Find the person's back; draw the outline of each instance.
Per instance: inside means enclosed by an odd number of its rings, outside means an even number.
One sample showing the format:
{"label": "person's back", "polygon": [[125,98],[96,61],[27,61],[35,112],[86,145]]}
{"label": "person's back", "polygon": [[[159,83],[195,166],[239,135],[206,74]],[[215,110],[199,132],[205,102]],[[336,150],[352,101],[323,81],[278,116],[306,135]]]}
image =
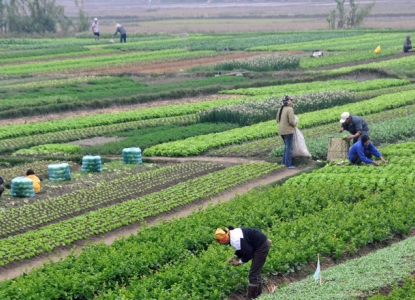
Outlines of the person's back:
{"label": "person's back", "polygon": [[[278,130],[278,134],[281,135],[294,134],[295,130],[296,123],[295,122],[295,117],[293,108],[290,106],[283,106],[278,110],[277,115]],[[282,108],[282,113],[281,111]]]}
{"label": "person's back", "polygon": [[412,46],[411,42],[410,37],[408,34],[404,42],[403,48],[403,52],[406,53],[411,49],[412,49]]}
{"label": "person's back", "polygon": [[33,185],[35,192],[35,193],[39,193],[41,187],[40,183],[40,179],[37,177],[32,169],[29,169],[26,174],[28,178],[32,180],[33,181]]}

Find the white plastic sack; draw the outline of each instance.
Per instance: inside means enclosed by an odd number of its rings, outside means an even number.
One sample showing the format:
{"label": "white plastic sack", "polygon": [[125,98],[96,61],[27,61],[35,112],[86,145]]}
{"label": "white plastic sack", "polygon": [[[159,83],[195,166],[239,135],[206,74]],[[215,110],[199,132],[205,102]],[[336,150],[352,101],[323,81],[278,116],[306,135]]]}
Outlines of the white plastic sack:
{"label": "white plastic sack", "polygon": [[305,142],[305,139],[300,130],[296,127],[294,133],[293,142],[292,157],[306,157],[311,158],[311,154],[308,149]]}

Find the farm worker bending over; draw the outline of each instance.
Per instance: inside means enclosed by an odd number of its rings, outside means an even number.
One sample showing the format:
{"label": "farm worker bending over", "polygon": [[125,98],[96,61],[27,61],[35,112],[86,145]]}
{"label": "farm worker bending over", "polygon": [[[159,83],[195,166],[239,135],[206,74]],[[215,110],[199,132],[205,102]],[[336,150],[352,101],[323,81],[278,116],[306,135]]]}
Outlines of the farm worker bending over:
{"label": "farm worker bending over", "polygon": [[91,27],[92,29],[93,35],[94,33],[95,40],[99,40],[100,36],[99,31],[98,19],[96,18],[95,17]]}
{"label": "farm worker bending over", "polygon": [[362,118],[357,116],[351,115],[347,112],[345,112],[341,114],[340,124],[341,123],[342,123],[341,128],[338,132],[342,132],[345,130],[349,131],[352,134],[347,137],[347,141],[349,141],[353,138],[353,144],[357,142],[363,134],[368,134],[369,130],[369,128],[367,124]]}
{"label": "farm worker bending over", "polygon": [[234,228],[230,226],[224,229],[218,228],[215,233],[215,237],[216,241],[222,244],[230,244],[235,250],[235,256],[226,260],[227,265],[232,262],[234,266],[238,266],[252,259],[252,262],[249,273],[248,299],[256,299],[262,292],[262,287],[261,272],[269,251],[271,241],[259,230],[251,228]]}
{"label": "farm worker bending over", "polygon": [[28,169],[26,173],[27,177],[33,181],[33,185],[35,193],[38,193],[40,190],[40,179],[36,176],[34,170],[32,169]]}
{"label": "farm worker bending over", "polygon": [[124,40],[124,43],[126,43],[126,32],[124,28],[120,24],[116,24],[116,32],[114,34],[114,38],[119,31],[120,35],[120,42],[121,44]]}
{"label": "farm worker bending over", "polygon": [[412,49],[412,43],[411,45],[410,35],[407,35],[405,40],[404,43],[403,48],[403,52],[406,53],[411,49]]}
{"label": "farm worker bending over", "polygon": [[357,143],[353,144],[349,151],[348,155],[348,159],[354,164],[359,164],[363,162],[367,164],[372,164],[379,167],[379,163],[371,159],[373,155],[379,158],[384,163],[388,163],[382,156],[382,155],[370,141],[370,138],[366,135],[362,135],[361,139]]}
{"label": "farm worker bending over", "polygon": [[292,106],[294,99],[286,94],[283,98],[283,103],[280,109],[278,110],[276,120],[279,125],[278,133],[283,140],[285,146],[281,164],[285,164],[285,168],[292,169],[296,168],[292,164],[292,155],[293,143],[295,128],[297,124],[294,113],[294,110]]}

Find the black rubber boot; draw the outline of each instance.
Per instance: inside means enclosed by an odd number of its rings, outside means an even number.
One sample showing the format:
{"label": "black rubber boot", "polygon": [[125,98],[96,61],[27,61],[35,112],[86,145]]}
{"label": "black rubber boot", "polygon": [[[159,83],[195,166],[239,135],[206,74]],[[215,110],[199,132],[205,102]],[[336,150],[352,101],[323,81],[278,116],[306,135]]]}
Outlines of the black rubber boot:
{"label": "black rubber boot", "polygon": [[261,294],[259,294],[259,290],[260,284],[253,284],[249,283],[248,288],[248,300],[255,299]]}
{"label": "black rubber boot", "polygon": [[262,289],[263,285],[261,281],[259,284],[258,292],[257,296],[260,296],[262,293]]}

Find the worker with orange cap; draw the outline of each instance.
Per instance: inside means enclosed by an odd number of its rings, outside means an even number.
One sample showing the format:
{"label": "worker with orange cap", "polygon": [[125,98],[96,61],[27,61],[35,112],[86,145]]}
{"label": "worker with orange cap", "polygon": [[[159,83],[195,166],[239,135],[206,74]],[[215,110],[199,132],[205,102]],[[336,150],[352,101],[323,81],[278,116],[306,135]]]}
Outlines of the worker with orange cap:
{"label": "worker with orange cap", "polygon": [[261,272],[264,265],[270,249],[270,245],[271,241],[259,230],[252,228],[235,228],[230,226],[224,229],[218,228],[215,233],[215,237],[216,241],[222,244],[230,244],[235,250],[235,256],[226,260],[228,264],[232,262],[234,266],[238,266],[252,259],[252,262],[249,273],[248,299],[256,299],[262,292],[262,287]]}

